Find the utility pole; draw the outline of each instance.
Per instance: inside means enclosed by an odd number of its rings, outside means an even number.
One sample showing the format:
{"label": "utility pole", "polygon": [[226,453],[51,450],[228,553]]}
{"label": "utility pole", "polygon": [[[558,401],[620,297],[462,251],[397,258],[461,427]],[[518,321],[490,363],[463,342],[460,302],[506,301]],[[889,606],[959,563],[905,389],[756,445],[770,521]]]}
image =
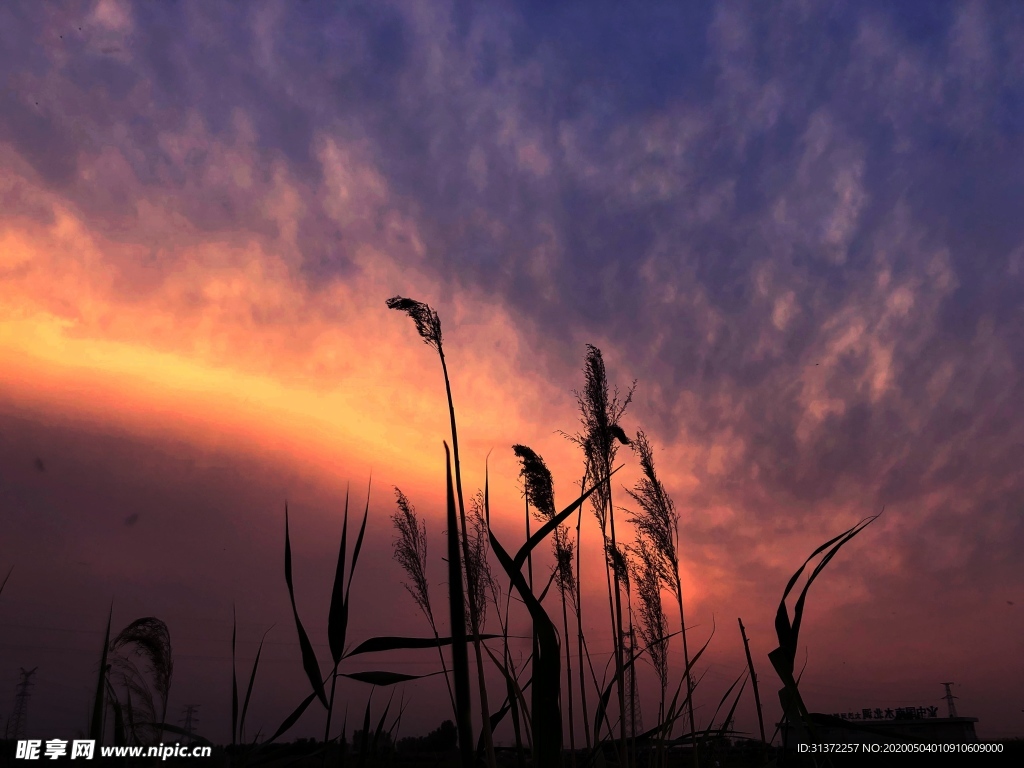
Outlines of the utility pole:
{"label": "utility pole", "polygon": [[11,739],[16,740],[22,740],[26,739],[27,721],[27,706],[30,695],[29,690],[32,684],[32,679],[38,667],[31,670],[20,669],[21,679],[17,685],[15,698]]}
{"label": "utility pole", "polygon": [[190,745],[193,740],[193,728],[199,719],[197,715],[198,705],[190,704],[185,706],[183,727]]}
{"label": "utility pole", "polygon": [[952,682],[943,682],[946,692],[945,699],[948,705],[948,718],[958,718],[954,701],[957,697],[952,694],[951,687],[954,683]]}

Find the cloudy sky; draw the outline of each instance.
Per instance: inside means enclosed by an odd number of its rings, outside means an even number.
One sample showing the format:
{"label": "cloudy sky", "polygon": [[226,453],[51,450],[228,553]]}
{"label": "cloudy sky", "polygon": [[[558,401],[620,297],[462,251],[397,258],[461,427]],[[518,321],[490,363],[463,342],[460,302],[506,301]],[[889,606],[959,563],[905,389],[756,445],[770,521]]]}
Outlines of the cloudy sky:
{"label": "cloudy sky", "polygon": [[[583,459],[559,431],[576,432],[585,344],[602,348],[612,383],[637,389],[622,426],[646,431],[680,515],[687,620],[698,643],[713,636],[697,696],[703,722],[745,663],[736,617],[746,624],[770,723],[778,717],[777,680],[765,656],[776,644],[772,620],[787,579],[820,542],[885,509],[829,566],[811,590],[800,645],[805,700],[816,711],[943,704],[941,681],[955,681],[960,713],[979,717],[981,736],[1024,735],[1024,570],[1024,214],[1024,10],[1016,4],[839,2],[598,3],[96,2],[0,3],[0,576],[15,568],[0,600],[0,716],[10,715],[19,669],[37,667],[28,732],[44,739],[85,728],[106,615],[112,603],[114,630],[149,614],[168,622],[176,660],[168,720],[198,703],[200,730],[219,742],[229,737],[231,610],[238,610],[240,676],[246,676],[260,637],[271,625],[249,716],[250,730],[272,731],[307,692],[283,574],[284,502],[289,503],[298,608],[326,667],[326,621],[346,488],[360,512],[370,485],[368,534],[354,589],[351,638],[428,632],[391,557],[394,486],[401,486],[428,522],[434,599],[442,601],[445,407],[440,365],[407,318],[384,307],[396,293],[429,302],[440,314],[460,425],[467,488],[482,486],[488,450],[496,530],[512,547],[523,537],[521,488],[512,443],[527,443],[549,461],[561,505],[577,490]],[[596,660],[605,663],[607,627],[596,522],[586,517],[583,538]],[[405,686],[404,735],[436,728],[444,689],[437,678]],[[432,670],[430,655],[366,662],[415,674]],[[637,477],[636,461],[624,450],[616,503]],[[324,713],[311,710],[294,734],[322,733]],[[359,714],[369,691],[353,681],[342,693]],[[745,695],[737,725],[756,732],[753,702]]]}

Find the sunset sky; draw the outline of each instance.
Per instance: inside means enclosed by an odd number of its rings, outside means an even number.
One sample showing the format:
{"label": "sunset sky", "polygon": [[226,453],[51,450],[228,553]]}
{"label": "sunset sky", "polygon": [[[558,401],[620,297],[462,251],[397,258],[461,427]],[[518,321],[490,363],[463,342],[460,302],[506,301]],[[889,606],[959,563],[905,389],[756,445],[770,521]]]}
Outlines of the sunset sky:
{"label": "sunset sky", "polygon": [[[778,679],[769,664],[776,608],[789,577],[821,542],[886,509],[830,563],[809,593],[798,657],[808,708],[827,713],[873,707],[940,706],[947,680],[983,738],[1024,735],[1024,6],[1002,2],[784,2],[644,3],[584,2],[0,2],[0,579],[14,567],[0,600],[0,726],[11,713],[20,669],[38,667],[27,717],[33,738],[69,737],[86,727],[107,614],[113,604],[113,632],[146,615],[168,623],[175,657],[168,721],[198,703],[198,731],[219,743],[230,739],[232,604],[237,612],[239,676],[246,681],[260,637],[269,628],[246,730],[269,735],[308,692],[283,572],[284,508],[288,503],[298,608],[327,674],[326,624],[346,490],[360,516],[370,487],[367,535],[353,590],[351,642],[382,634],[429,635],[392,556],[395,485],[427,520],[435,612],[446,616],[444,441],[451,437],[438,357],[384,300],[398,294],[427,302],[439,312],[459,423],[467,494],[483,486],[487,452],[495,531],[511,550],[523,541],[523,500],[513,443],[532,446],[551,466],[559,509],[578,493],[583,456],[560,432],[575,433],[586,343],[602,349],[612,384],[637,390],[621,426],[645,430],[680,516],[681,556],[691,644],[711,639],[696,697],[703,724],[746,663],[736,617],[746,625],[769,724],[779,719]],[[584,515],[585,622],[599,672],[610,656],[598,524]],[[408,705],[400,735],[426,734],[448,715],[445,685],[436,677],[396,690]],[[344,668],[433,672],[436,654],[355,660]],[[623,448],[613,499],[628,509],[638,462]],[[349,726],[361,718],[369,687],[348,680]],[[313,707],[290,735],[323,734],[324,711]],[[749,686],[738,710],[738,728],[757,734]],[[654,724],[653,674],[644,666],[643,718]],[[672,644],[673,680],[683,654]]]}

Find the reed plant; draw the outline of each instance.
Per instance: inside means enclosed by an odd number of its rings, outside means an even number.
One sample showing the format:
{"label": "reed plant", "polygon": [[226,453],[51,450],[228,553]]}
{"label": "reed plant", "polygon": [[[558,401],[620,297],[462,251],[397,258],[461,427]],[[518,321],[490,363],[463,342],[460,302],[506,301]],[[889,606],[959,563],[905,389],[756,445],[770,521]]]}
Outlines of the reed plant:
{"label": "reed plant", "polygon": [[427,620],[434,637],[438,642],[437,648],[453,713],[457,718],[457,709],[446,662],[441,649],[440,638],[430,602],[429,585],[427,578],[427,538],[425,522],[418,518],[414,508],[402,491],[395,487],[397,510],[392,516],[392,521],[397,534],[394,544],[394,557],[410,579],[403,584]]}
{"label": "reed plant", "polygon": [[[839,550],[879,516],[875,515],[867,518],[816,548],[789,580],[785,589],[776,614],[775,625],[779,646],[769,653],[769,659],[783,684],[778,693],[785,721],[796,727],[803,727],[810,738],[815,738],[816,732],[814,721],[803,700],[798,687],[798,678],[794,677],[798,637],[804,612],[806,596],[812,583]],[[785,602],[810,562],[819,555],[823,557],[811,572],[795,604],[792,622]]]}
{"label": "reed plant", "polygon": [[273,627],[267,629],[260,641],[250,674],[241,712],[239,712],[236,655],[237,622],[233,606],[232,640],[231,644],[232,660],[232,710],[231,745],[235,746],[240,741],[245,743],[245,721],[252,695],[263,646],[266,636]]}
{"label": "reed plant", "polygon": [[628,576],[617,540],[611,485],[594,481],[609,476],[619,445],[629,445],[629,440],[619,422],[631,401],[636,385],[635,380],[621,400],[618,388],[610,391],[602,353],[597,347],[588,344],[584,367],[585,381],[584,389],[576,393],[581,416],[582,431],[569,438],[583,449],[585,464],[585,478],[597,487],[591,503],[601,530],[605,561],[614,657],[616,670],[615,677],[620,715],[619,724],[619,754],[621,765],[628,765],[626,741],[626,695],[624,645],[624,631],[621,595],[624,585],[622,578]]}
{"label": "reed plant", "polygon": [[679,559],[679,519],[672,500],[658,476],[655,467],[652,447],[645,433],[639,429],[632,446],[639,459],[643,475],[628,493],[641,510],[630,519],[640,536],[650,544],[642,556],[652,560],[651,566],[676,597],[683,648],[687,696],[683,701],[692,735],[696,733],[693,709],[693,688],[684,611],[684,604]]}
{"label": "reed plant", "polygon": [[[454,557],[453,549],[461,545],[462,562],[470,562],[469,538],[464,499],[456,417],[444,349],[440,317],[428,304],[396,295],[386,301],[387,308],[406,313],[412,319],[421,338],[437,352],[442,368],[448,402],[454,463],[455,487],[458,504],[458,527],[451,520],[449,527],[449,558]],[[478,614],[471,602],[470,619],[478,676],[478,685],[483,737],[489,767],[495,768],[496,763],[490,726],[490,715],[480,642],[480,623]],[[460,679],[469,672],[462,668],[461,660],[465,652],[466,640],[464,611],[461,598],[456,601],[456,595],[450,592],[450,602],[452,606],[452,635],[456,642],[453,648],[456,685],[456,701],[459,707],[471,708],[467,689],[463,702],[459,700]],[[467,569],[460,569],[457,587],[450,584],[450,588],[463,592],[461,578],[467,578],[464,593],[472,595],[477,591],[472,572]],[[460,730],[460,744],[469,744],[470,736],[466,714],[460,712],[456,724],[462,723],[466,730]],[[450,567],[458,564],[450,562]]]}
{"label": "reed plant", "polygon": [[[695,765],[700,752],[730,736],[737,706],[748,680],[753,684],[762,744],[767,747],[756,677],[744,626],[739,622],[747,666],[727,689],[701,733],[694,715],[695,670],[715,632],[692,655],[688,643],[681,574],[679,515],[656,470],[652,443],[641,429],[630,439],[620,424],[635,391],[635,381],[623,395],[609,386],[601,350],[588,344],[584,364],[585,386],[577,395],[582,431],[569,437],[583,450],[584,470],[579,496],[559,512],[555,504],[553,477],[542,457],[524,444],[514,444],[525,501],[525,542],[508,550],[491,526],[490,479],[487,461],[483,489],[464,503],[454,403],[438,313],[422,302],[395,296],[386,305],[411,317],[421,338],[439,354],[451,425],[451,447],[444,441],[446,497],[447,635],[440,626],[446,618],[430,604],[427,527],[404,492],[395,487],[393,557],[407,577],[404,586],[429,624],[430,637],[376,636],[348,648],[350,596],[369,514],[369,491],[360,527],[349,552],[349,498],[346,492],[339,551],[328,615],[329,673],[325,676],[296,607],[289,511],[285,504],[284,571],[302,663],[311,691],[268,739],[243,746],[242,755],[254,756],[292,728],[316,699],[326,710],[322,755],[337,741],[339,760],[345,761],[347,704],[339,736],[331,735],[340,677],[371,686],[357,739],[357,765],[389,752],[406,706],[402,697],[395,715],[393,692],[379,715],[372,714],[375,690],[439,674],[445,677],[462,768],[482,764],[497,768],[492,732],[511,714],[519,767],[548,768],[563,765],[563,729],[566,724],[571,768],[605,765],[609,753],[618,766],[668,766],[670,744],[689,744]],[[115,743],[142,742],[183,730],[165,723],[173,664],[168,627],[151,616],[132,623],[111,640],[112,607],[107,621],[89,731],[98,742],[104,738],[106,712],[113,713]],[[837,552],[875,518],[869,518],[817,548],[787,584],[775,620],[780,645],[768,656],[784,685],[779,694],[785,717],[813,731],[815,720],[800,697],[795,666],[796,647],[808,587]],[[606,578],[614,673],[598,682],[583,628],[581,571],[582,509],[589,504],[597,523]],[[419,650],[435,650],[441,669],[420,676],[384,670],[344,671],[345,661],[364,654]],[[616,527],[611,485],[618,449],[626,445],[639,462],[640,478],[625,492],[638,508],[625,511],[636,540],[625,546],[626,530]],[[246,743],[245,722],[264,642],[259,642],[241,709],[236,664],[237,623],[232,615],[231,745]],[[651,664],[659,684],[655,725],[640,733],[635,669],[642,658]],[[530,657],[516,664],[510,648],[510,609],[514,593],[530,617]],[[489,707],[483,660],[485,653],[505,683],[505,699],[494,712]],[[538,547],[549,542],[552,567],[545,586],[534,581],[533,562]],[[799,595],[791,622],[785,602],[805,569],[817,555],[823,555]],[[670,644],[680,635],[683,669],[670,699]],[[474,738],[469,647],[474,647],[480,723],[478,738]],[[561,630],[543,605],[553,586],[560,598]],[[671,632],[662,596],[670,591],[678,612],[679,629]],[[577,753],[575,703],[579,692],[586,751]],[[484,634],[489,604],[494,606],[501,633]],[[576,621],[577,676],[570,650],[570,612]],[[687,720],[688,732],[675,739],[673,733],[680,720]],[[588,693],[596,694],[593,714],[588,709]],[[495,639],[503,643],[499,652],[486,645]],[[568,523],[575,516],[575,538]],[[491,556],[502,570],[491,570]],[[503,595],[500,577],[509,580]]]}
{"label": "reed plant", "polygon": [[[554,530],[552,537],[553,556],[555,565],[553,573],[561,600],[567,681],[565,693],[568,709],[568,721],[571,763],[574,768],[576,764],[576,752],[574,720],[572,666],[568,640],[569,635],[568,622],[567,600],[573,600],[577,589],[576,581],[573,571],[573,543],[564,524],[558,524]],[[529,539],[529,509],[531,505],[540,522],[547,522],[555,518],[555,510],[552,475],[542,458],[528,446],[513,445],[513,451],[521,461],[520,477],[523,481],[524,495],[527,501],[527,535]]]}

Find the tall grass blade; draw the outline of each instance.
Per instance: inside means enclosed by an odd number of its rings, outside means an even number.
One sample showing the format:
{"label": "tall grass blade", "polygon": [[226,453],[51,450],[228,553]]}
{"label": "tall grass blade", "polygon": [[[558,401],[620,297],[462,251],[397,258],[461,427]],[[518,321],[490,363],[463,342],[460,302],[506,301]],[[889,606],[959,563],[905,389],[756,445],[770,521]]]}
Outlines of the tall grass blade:
{"label": "tall grass blade", "polygon": [[[715,719],[736,686],[743,682],[740,691],[741,694],[746,682],[746,672],[742,672],[730,686],[723,695],[714,712],[700,740],[706,743],[714,726]],[[726,718],[722,725],[718,730],[724,733],[724,727],[729,721],[735,709],[739,696],[737,696],[736,702],[734,702],[730,712],[730,716]]]}
{"label": "tall grass blade", "polygon": [[387,734],[392,744],[397,743],[400,726],[405,711],[408,705],[404,700],[404,693],[400,703],[399,713],[388,730]]}
{"label": "tall grass blade", "polygon": [[346,490],[341,541],[328,618],[328,636],[330,649],[335,668],[339,665],[344,653],[344,644],[347,626],[347,607],[345,597],[345,574],[347,539],[347,528],[349,501],[349,494]]}
{"label": "tall grass blade", "polygon": [[231,744],[234,745],[237,743],[238,729],[238,691],[236,669],[236,644],[237,624],[235,607],[233,604],[233,618],[231,647],[232,659],[232,706],[231,715],[232,719]]}
{"label": "tall grass blade", "polygon": [[744,680],[737,694],[729,711],[723,721],[722,725],[717,734],[718,738],[721,738],[732,733],[728,728],[729,724],[733,722],[735,712],[749,676],[744,679]]}
{"label": "tall grass blade", "polygon": [[469,768],[473,763],[473,749],[467,639],[464,610],[465,604],[461,558],[461,543],[459,539],[459,528],[453,483],[450,450],[445,442],[447,489],[447,540],[450,622],[452,637],[452,657],[456,707],[456,723],[463,768]]}
{"label": "tall grass blade", "polygon": [[101,654],[100,664],[90,727],[90,738],[99,745],[102,741],[103,719],[105,704],[105,700],[107,673],[108,666],[107,661],[112,615],[112,603],[111,606]]}
{"label": "tall grass blade", "polygon": [[767,743],[765,735],[762,710],[756,674],[754,668],[748,640],[742,620],[738,618],[739,627],[744,646],[755,702],[757,712],[760,735],[763,747],[767,748]]}
{"label": "tall grass blade", "polygon": [[383,687],[423,678],[430,677],[443,673],[439,671],[417,675],[376,670],[378,671],[360,671],[349,673],[338,673],[338,677],[345,677],[375,686]]}
{"label": "tall grass blade", "polygon": [[380,737],[383,730],[387,715],[388,715],[393,699],[394,692],[393,691],[384,711],[380,718],[374,733],[370,751],[375,754],[378,746]]}
{"label": "tall grass blade", "polygon": [[363,727],[361,734],[361,742],[359,745],[359,759],[357,764],[362,767],[366,761],[369,748],[369,738],[370,718],[373,690],[372,688],[367,702],[364,714]]}
{"label": "tall grass blade", "polygon": [[[785,718],[791,722],[802,721],[813,734],[814,730],[808,712],[800,695],[794,675],[799,630],[803,615],[805,599],[810,586],[823,569],[842,547],[879,516],[875,515],[861,521],[851,528],[819,546],[804,562],[788,582],[777,611],[775,626],[780,646],[769,653],[769,659],[784,685],[779,694]],[[794,618],[791,624],[785,601],[808,565],[815,557],[825,551],[821,561],[811,573],[794,607]]]}
{"label": "tall grass blade", "polygon": [[[380,652],[395,650],[409,650],[431,648],[449,645],[453,642],[453,638],[449,637],[428,638],[393,636],[379,636],[367,640],[361,643],[354,649],[345,654],[343,658],[348,658],[365,653]],[[482,640],[496,639],[504,637],[498,634],[483,634],[478,637]],[[473,639],[470,635],[466,639]]]}
{"label": "tall grass blade", "polygon": [[266,636],[273,627],[273,626],[266,631],[261,639],[251,672],[247,688],[242,707],[239,725],[239,737],[244,740],[244,725],[249,704],[260,659],[263,644]]}
{"label": "tall grass blade", "polygon": [[317,696],[316,692],[313,692],[284,720],[282,724],[272,736],[267,740],[267,744],[271,743],[286,732],[294,725]]}
{"label": "tall grass blade", "polygon": [[315,697],[319,699],[326,709],[328,704],[323,683],[321,679],[319,666],[311,643],[299,617],[295,601],[292,574],[292,564],[287,503],[285,509],[286,534],[285,539],[285,576],[299,639],[304,669],[312,686]]}
{"label": "tall grass blade", "polygon": [[0,593],[1,595],[8,581],[13,570],[13,565],[9,570],[2,583],[0,583]]}
{"label": "tall grass blade", "polygon": [[[535,761],[536,765],[555,766],[560,764],[562,743],[559,691],[561,678],[559,642],[556,629],[543,608],[532,593],[521,572],[521,564],[517,564],[507,553],[491,530],[489,535],[492,548],[510,580],[519,593],[533,620],[534,633],[537,639],[532,670],[532,697],[531,716]],[[553,530],[557,523],[553,520],[554,525],[545,525],[543,529]],[[570,507],[564,515],[568,516],[575,507]]]}
{"label": "tall grass blade", "polygon": [[111,684],[108,679],[106,682],[107,693],[109,697],[109,703],[113,712],[114,718],[114,746],[123,746],[127,743],[123,712],[122,707],[116,696]]}
{"label": "tall grass blade", "polygon": [[[512,713],[517,764],[517,768],[525,768],[525,758],[522,737],[524,719],[519,715],[528,711],[517,682],[516,674],[510,675],[502,663],[499,667],[505,676],[506,684],[506,700]],[[500,607],[495,603],[503,633],[503,658],[509,667],[515,672],[508,641],[509,613],[511,594],[511,585],[506,595],[504,619],[501,619]],[[489,489],[489,451],[485,459],[485,478],[483,503],[484,521],[489,533],[490,526]],[[532,753],[532,737],[528,750]],[[488,654],[496,661],[493,654],[488,650]]]}
{"label": "tall grass blade", "polygon": [[351,589],[352,581],[364,538],[365,530],[368,517],[368,511],[372,478],[368,483],[367,499],[363,517],[353,550],[348,583],[346,590],[346,607],[348,603],[348,597]]}
{"label": "tall grass blade", "polygon": [[[530,687],[532,679],[527,681],[521,688],[514,673],[507,668],[494,654],[487,646],[482,646],[506,680],[507,696],[499,711],[491,715],[491,726],[492,732],[498,725],[509,711],[513,711],[514,717],[521,706],[523,713],[528,711],[524,694],[525,689]],[[532,737],[528,730],[527,734],[528,740],[532,745]],[[528,728],[529,720],[525,721]]]}

